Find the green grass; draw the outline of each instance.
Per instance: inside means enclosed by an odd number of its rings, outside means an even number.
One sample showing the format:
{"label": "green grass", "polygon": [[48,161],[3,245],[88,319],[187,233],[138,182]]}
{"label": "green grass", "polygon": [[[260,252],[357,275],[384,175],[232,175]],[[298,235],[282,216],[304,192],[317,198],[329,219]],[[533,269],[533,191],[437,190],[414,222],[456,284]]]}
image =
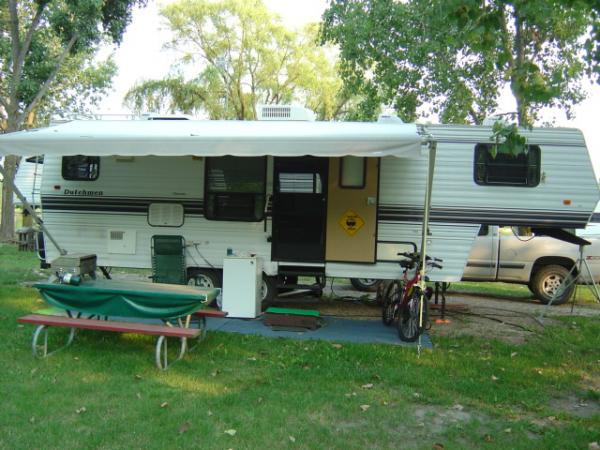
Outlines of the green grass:
{"label": "green grass", "polygon": [[[34,360],[29,351],[32,327],[16,325],[16,317],[44,307],[34,291],[19,284],[34,277],[35,258],[0,245],[0,366],[2,370],[0,385],[0,449],[38,448],[127,449],[198,448],[234,449],[317,448],[430,448],[437,442],[447,448],[583,448],[600,439],[600,377],[599,324],[597,319],[569,318],[563,326],[545,329],[545,333],[522,347],[471,338],[435,338],[435,349],[418,356],[415,349],[392,346],[345,344],[340,347],[327,342],[270,339],[214,332],[182,361],[163,374],[155,369],[152,361],[154,341],[150,337],[81,332],[72,347],[43,360]],[[564,408],[581,400],[588,404],[580,418]],[[237,430],[232,437],[225,430]],[[370,405],[365,412],[360,405]]]}

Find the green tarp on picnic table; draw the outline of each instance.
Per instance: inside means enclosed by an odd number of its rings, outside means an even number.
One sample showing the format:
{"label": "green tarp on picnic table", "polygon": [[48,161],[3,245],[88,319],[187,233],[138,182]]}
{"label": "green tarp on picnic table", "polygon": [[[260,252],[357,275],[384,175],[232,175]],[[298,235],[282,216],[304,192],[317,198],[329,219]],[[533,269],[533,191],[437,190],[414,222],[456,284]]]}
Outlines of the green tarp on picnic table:
{"label": "green tarp on picnic table", "polygon": [[48,304],[66,310],[88,314],[111,316],[166,319],[185,316],[199,310],[216,298],[219,293],[219,289],[203,289],[191,286],[154,283],[135,281],[107,280],[87,280],[76,286],[67,284],[49,283],[37,283],[32,286],[39,290],[42,297]]}

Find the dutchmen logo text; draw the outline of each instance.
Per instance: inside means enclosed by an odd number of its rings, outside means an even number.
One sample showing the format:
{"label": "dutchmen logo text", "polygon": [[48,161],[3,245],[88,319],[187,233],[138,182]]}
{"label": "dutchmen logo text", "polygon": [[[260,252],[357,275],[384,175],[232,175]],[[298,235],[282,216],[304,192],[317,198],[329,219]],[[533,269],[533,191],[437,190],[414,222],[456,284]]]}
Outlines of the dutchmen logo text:
{"label": "dutchmen logo text", "polygon": [[81,196],[103,196],[103,191],[90,191],[82,189],[64,189],[64,194],[66,195]]}

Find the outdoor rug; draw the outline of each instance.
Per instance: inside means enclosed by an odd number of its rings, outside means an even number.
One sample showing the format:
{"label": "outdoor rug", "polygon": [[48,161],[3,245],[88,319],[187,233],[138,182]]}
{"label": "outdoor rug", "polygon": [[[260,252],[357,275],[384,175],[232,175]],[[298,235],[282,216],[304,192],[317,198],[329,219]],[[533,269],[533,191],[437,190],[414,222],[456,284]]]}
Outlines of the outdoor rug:
{"label": "outdoor rug", "polygon": [[[324,322],[323,326],[316,330],[296,331],[276,331],[265,325],[260,318],[254,319],[207,318],[207,330],[212,331],[217,331],[269,337],[278,337],[302,340],[308,340],[312,339],[338,342],[371,343],[407,346],[416,346],[418,342],[412,343],[407,343],[400,340],[395,326],[385,326],[380,320],[354,320],[327,316],[322,318]],[[424,348],[432,348],[432,343],[428,334],[424,333],[421,339],[421,343]]]}

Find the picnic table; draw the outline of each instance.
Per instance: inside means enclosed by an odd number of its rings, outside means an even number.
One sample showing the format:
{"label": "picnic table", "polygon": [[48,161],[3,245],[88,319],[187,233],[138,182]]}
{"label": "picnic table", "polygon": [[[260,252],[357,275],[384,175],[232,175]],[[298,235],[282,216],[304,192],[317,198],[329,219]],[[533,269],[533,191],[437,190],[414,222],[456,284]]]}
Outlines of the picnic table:
{"label": "picnic table", "polygon": [[[193,286],[164,284],[135,281],[105,280],[84,280],[80,285],[53,283],[37,283],[33,285],[48,304],[66,311],[66,316],[32,314],[18,319],[19,323],[26,323],[38,325],[33,334],[32,349],[35,356],[45,357],[54,352],[48,352],[48,330],[52,327],[61,327],[70,329],[64,348],[72,344],[77,329],[90,329],[126,333],[134,333],[158,336],[155,351],[156,364],[161,370],[166,370],[170,364],[167,343],[169,337],[179,338],[180,344],[175,360],[181,359],[189,348],[188,339],[197,338],[202,339],[206,333],[206,316],[223,316],[227,314],[207,307],[219,294],[219,289],[204,289]],[[109,318],[160,319],[164,325],[159,325],[119,320],[107,320]],[[197,327],[189,328],[193,317],[197,320]]]}

